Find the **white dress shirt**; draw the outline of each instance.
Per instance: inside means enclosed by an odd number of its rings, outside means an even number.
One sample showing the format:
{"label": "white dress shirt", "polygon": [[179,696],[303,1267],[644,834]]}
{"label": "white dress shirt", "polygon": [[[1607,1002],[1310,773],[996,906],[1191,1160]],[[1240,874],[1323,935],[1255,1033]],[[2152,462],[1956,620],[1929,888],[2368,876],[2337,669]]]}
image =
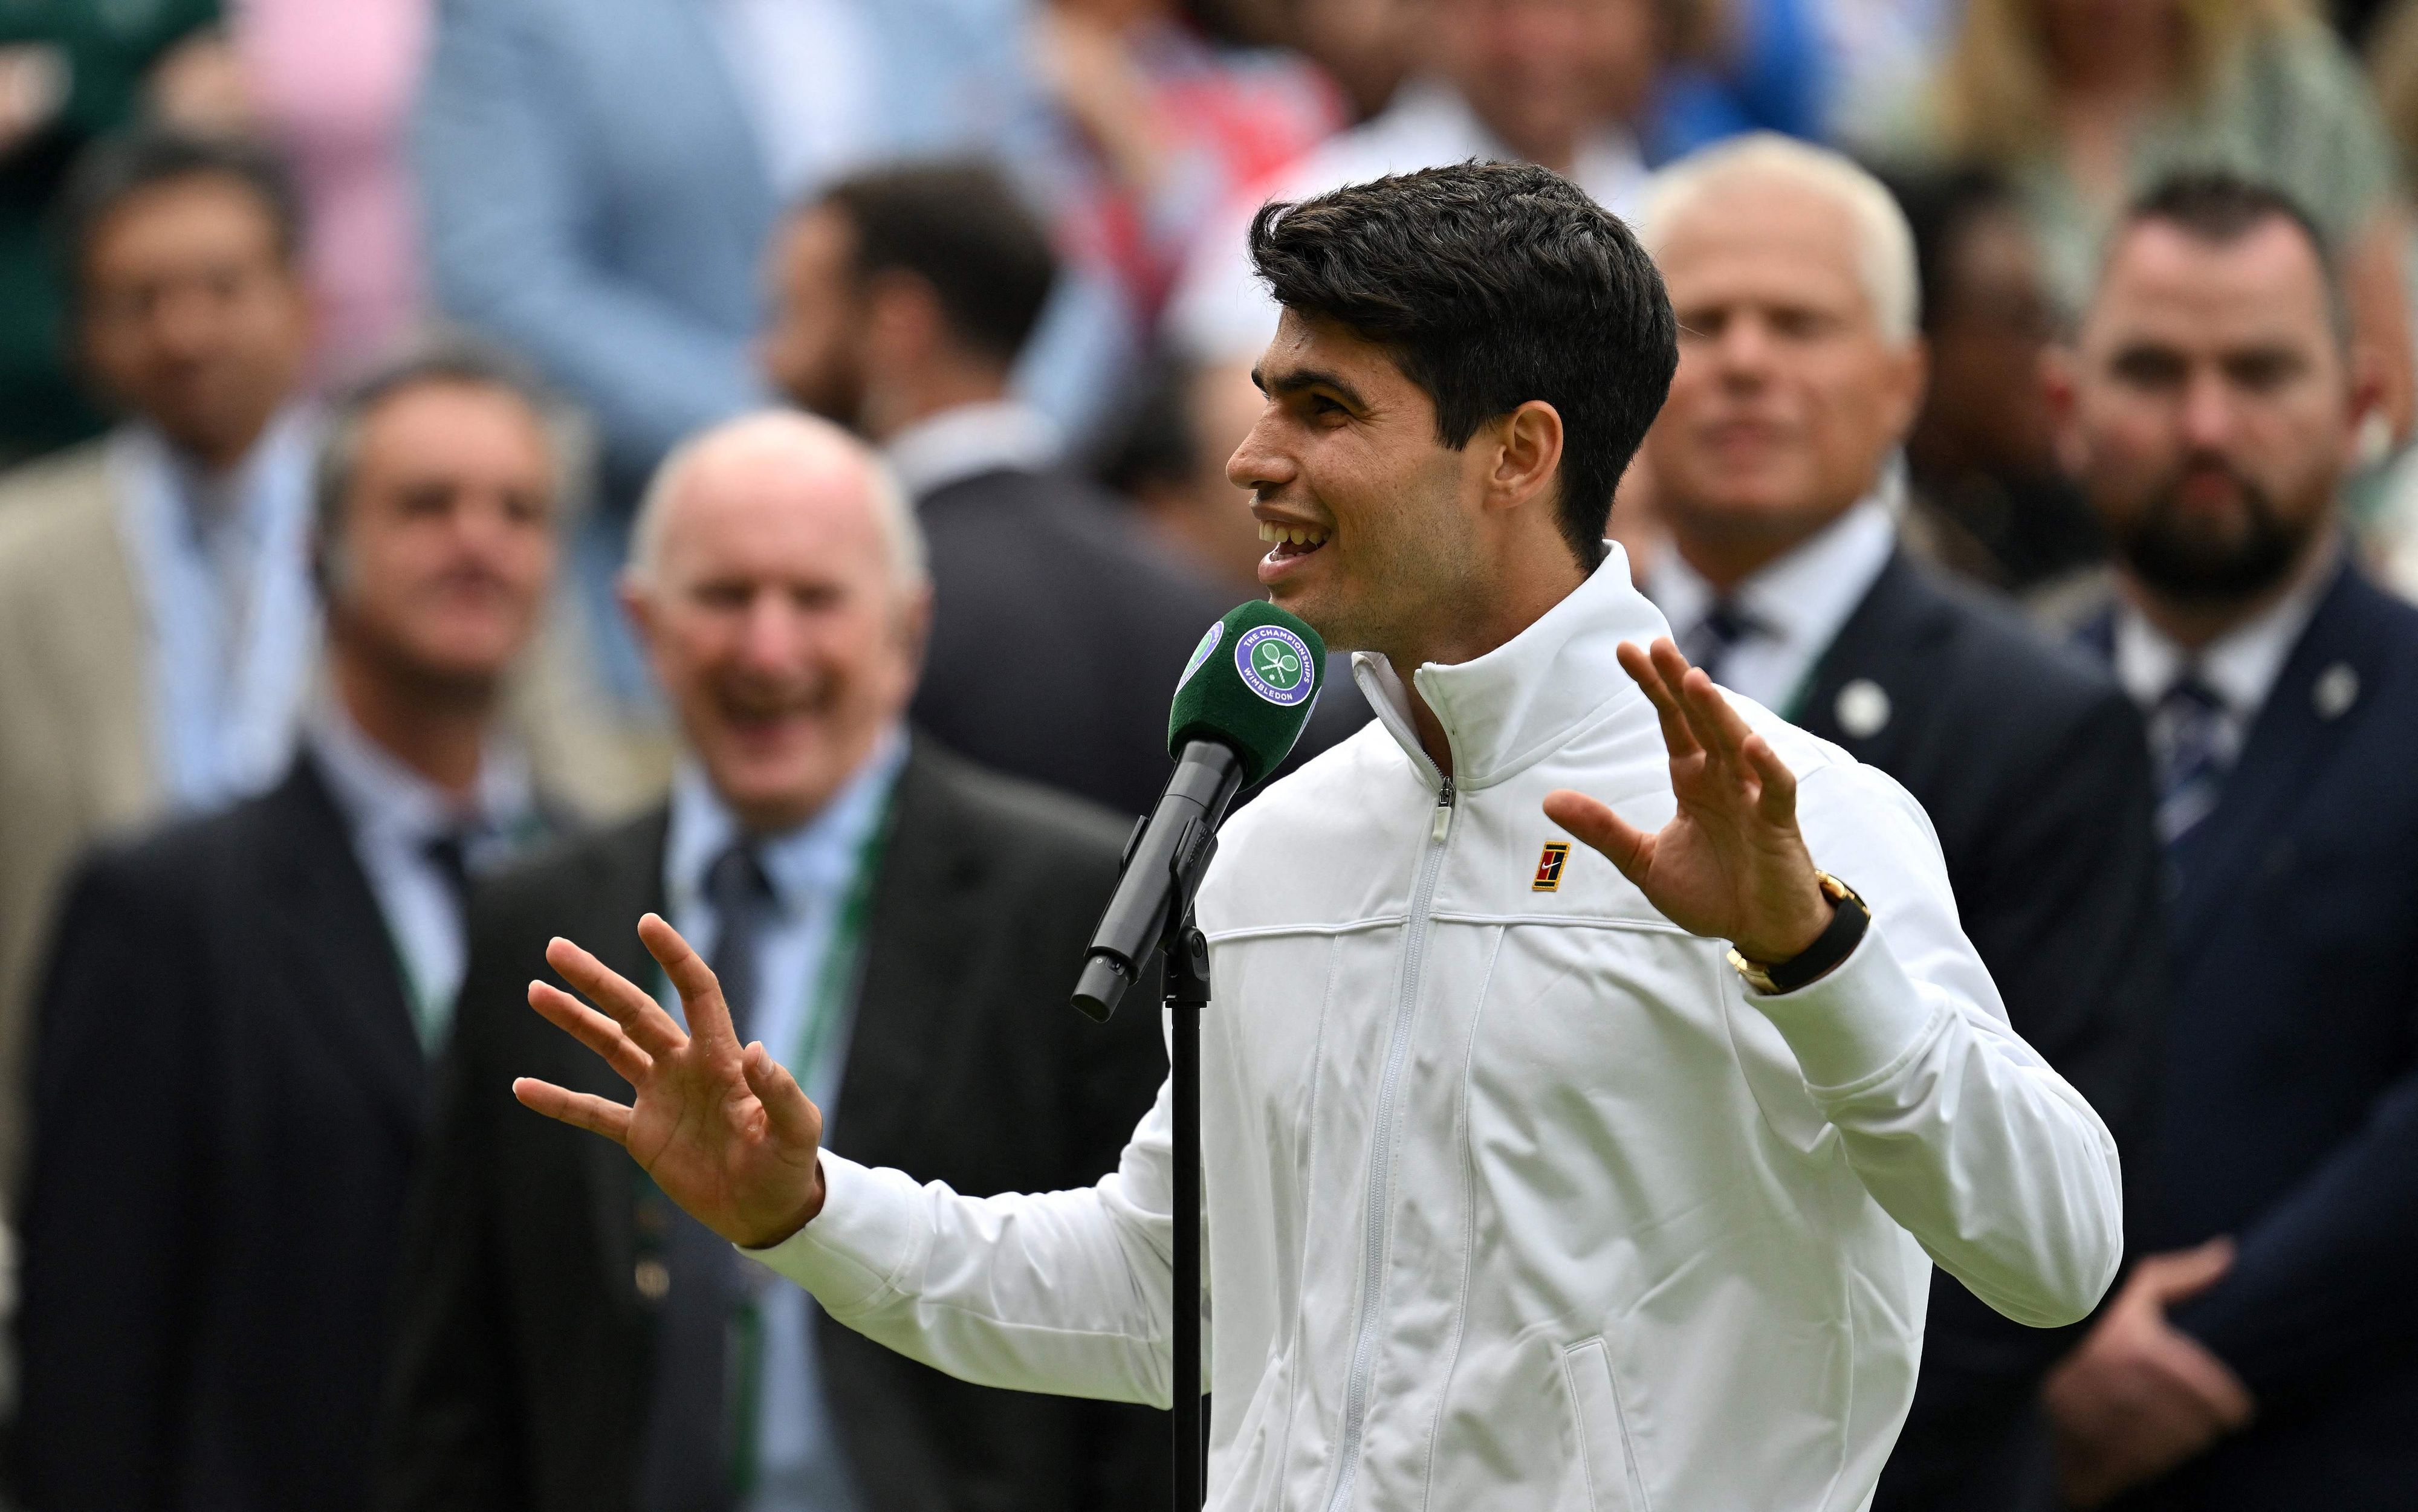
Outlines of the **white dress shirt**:
{"label": "white dress shirt", "polygon": [[1002,469],[1037,470],[1056,465],[1062,454],[1062,438],[1056,425],[1039,410],[1012,399],[959,405],[941,411],[900,430],[885,446],[886,460],[910,498],[919,499],[947,484],[987,472]]}
{"label": "white dress shirt", "polygon": [[310,482],[315,429],[308,413],[290,407],[274,419],[249,454],[226,477],[210,478],[155,429],[140,422],[120,428],[108,442],[108,464],[119,508],[119,526],[150,627],[150,666],[146,669],[161,788],[176,810],[209,808],[266,789],[283,774],[291,757],[320,649],[317,597],[309,573]]}
{"label": "white dress shirt", "polygon": [[2218,749],[2222,762],[2231,766],[2283,668],[2332,580],[2335,553],[2320,552],[2314,560],[2319,568],[2266,610],[2193,651],[2167,636],[2129,603],[2119,602],[2114,627],[2114,668],[2119,680],[2139,707],[2152,714],[2150,732],[2153,745],[2159,742],[2163,725],[2154,716],[2159,705],[2188,668],[2221,701]]}
{"label": "white dress shirt", "polygon": [[462,837],[467,868],[474,873],[495,865],[542,830],[528,763],[520,753],[497,742],[482,755],[473,800],[467,805],[369,739],[334,698],[324,698],[313,710],[305,739],[333,798],[347,820],[356,855],[369,882],[402,967],[423,1047],[434,1054],[445,1038],[467,962],[467,930],[452,882],[429,853],[431,844],[449,834]]}
{"label": "white dress shirt", "polygon": [[[1393,174],[1477,160],[1512,162],[1521,157],[1494,136],[1458,93],[1439,81],[1405,83],[1382,115],[1324,143],[1227,208],[1197,242],[1168,309],[1167,330],[1174,348],[1200,363],[1255,361],[1276,330],[1278,308],[1251,267],[1247,245],[1249,221],[1263,200],[1296,200]],[[1607,127],[1582,143],[1567,176],[1606,208],[1630,221],[1639,207],[1646,174],[1634,142],[1625,131]]]}
{"label": "white dress shirt", "polygon": [[[1888,562],[1896,541],[1896,520],[1884,489],[1865,497],[1813,538],[1741,582],[1726,600],[1753,628],[1735,644],[1722,662],[1719,682],[1787,718],[1825,653]],[[1660,553],[1646,584],[1647,594],[1667,619],[1684,647],[1721,596],[1675,549]]]}

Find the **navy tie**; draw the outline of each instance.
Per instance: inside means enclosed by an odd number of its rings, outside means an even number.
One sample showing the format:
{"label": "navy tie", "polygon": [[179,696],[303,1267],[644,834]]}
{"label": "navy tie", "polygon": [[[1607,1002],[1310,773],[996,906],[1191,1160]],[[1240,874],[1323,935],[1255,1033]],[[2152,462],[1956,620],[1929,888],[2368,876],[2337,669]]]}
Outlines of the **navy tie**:
{"label": "navy tie", "polygon": [[2158,786],[2157,825],[2163,841],[2172,849],[2215,809],[2232,754],[2225,702],[2194,670],[2187,668],[2170,686],[2152,711],[2149,727]]}
{"label": "navy tie", "polygon": [[1717,600],[1683,640],[1680,649],[1693,665],[1703,670],[1714,682],[1721,682],[1723,665],[1729,654],[1747,637],[1764,633],[1762,625],[1739,610],[1730,600]]}
{"label": "navy tie", "polygon": [[[752,1425],[734,1423],[732,1405],[754,1396],[735,1378],[752,1352],[733,1347],[734,1322],[749,1300],[745,1277],[730,1245],[683,1212],[657,1210],[669,1223],[663,1241],[668,1284],[661,1303],[649,1434],[641,1479],[644,1512],[725,1512],[736,1504],[738,1488],[749,1467],[737,1463]],[[741,1044],[748,1042],[758,987],[761,945],[775,918],[775,899],[753,846],[742,841],[718,858],[706,878],[705,893],[713,909],[717,931],[711,960]]]}

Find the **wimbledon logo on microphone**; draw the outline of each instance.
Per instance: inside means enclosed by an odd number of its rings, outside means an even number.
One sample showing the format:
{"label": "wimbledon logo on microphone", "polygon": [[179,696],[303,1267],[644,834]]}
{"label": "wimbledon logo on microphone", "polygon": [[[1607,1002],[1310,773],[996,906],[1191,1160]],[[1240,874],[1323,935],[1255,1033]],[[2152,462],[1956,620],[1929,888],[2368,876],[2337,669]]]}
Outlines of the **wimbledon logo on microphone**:
{"label": "wimbledon logo on microphone", "polygon": [[1315,675],[1308,647],[1297,634],[1279,625],[1260,625],[1239,636],[1233,657],[1242,679],[1254,694],[1269,703],[1290,708],[1305,702],[1314,692]]}
{"label": "wimbledon logo on microphone", "polygon": [[1212,623],[1191,655],[1176,686],[1178,691],[1187,684],[1198,671],[1209,659],[1223,637],[1224,622],[1220,620]]}

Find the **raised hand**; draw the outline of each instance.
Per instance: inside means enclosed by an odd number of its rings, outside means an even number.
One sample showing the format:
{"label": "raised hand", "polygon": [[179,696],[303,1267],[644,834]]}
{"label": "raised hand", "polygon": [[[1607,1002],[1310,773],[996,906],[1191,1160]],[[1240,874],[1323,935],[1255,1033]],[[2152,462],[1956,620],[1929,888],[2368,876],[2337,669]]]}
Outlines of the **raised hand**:
{"label": "raised hand", "polygon": [[1648,651],[1626,643],[1618,649],[1620,664],[1656,708],[1667,750],[1677,813],[1659,832],[1645,834],[1595,798],[1566,789],[1549,794],[1542,804],[1549,818],[1606,856],[1666,918],[1695,934],[1730,940],[1750,960],[1775,965],[1805,951],[1828,925],[1833,914],[1796,821],[1796,778],[1766,741],[1754,734],[1702,671],[1692,668],[1670,639],[1661,637]]}
{"label": "raised hand", "polygon": [[524,1077],[513,1082],[514,1096],[538,1112],[601,1135],[622,1146],[671,1199],[724,1238],[749,1247],[765,1247],[793,1235],[821,1209],[824,1192],[819,1158],[822,1116],[789,1074],[758,1042],[740,1046],[713,972],[668,923],[650,912],[637,924],[640,938],[679,992],[689,1028],[687,1032],[647,993],[567,939],[554,939],[545,958],[596,1007],[540,981],[529,984],[530,1006],[604,1059],[635,1091],[632,1106]]}

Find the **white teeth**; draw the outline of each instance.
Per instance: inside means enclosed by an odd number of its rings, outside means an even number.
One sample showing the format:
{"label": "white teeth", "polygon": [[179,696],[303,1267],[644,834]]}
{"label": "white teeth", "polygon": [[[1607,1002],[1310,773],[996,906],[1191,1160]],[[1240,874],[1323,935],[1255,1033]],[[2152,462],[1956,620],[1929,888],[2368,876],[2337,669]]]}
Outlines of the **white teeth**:
{"label": "white teeth", "polygon": [[1314,546],[1323,544],[1327,538],[1327,532],[1315,528],[1263,521],[1259,524],[1259,537],[1263,542],[1291,544],[1296,546]]}

